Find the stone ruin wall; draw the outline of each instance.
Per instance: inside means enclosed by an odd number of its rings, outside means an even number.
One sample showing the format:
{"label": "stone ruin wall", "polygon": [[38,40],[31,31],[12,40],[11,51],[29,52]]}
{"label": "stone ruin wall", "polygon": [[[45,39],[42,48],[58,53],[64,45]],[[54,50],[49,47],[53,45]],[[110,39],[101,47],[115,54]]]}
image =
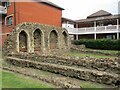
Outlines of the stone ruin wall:
{"label": "stone ruin wall", "polygon": [[44,53],[56,53],[59,49],[59,52],[64,50],[65,51],[69,50],[70,48],[70,40],[67,30],[62,28],[48,25],[38,23],[24,22],[24,23],[17,25],[10,35],[7,38],[4,45],[4,49],[3,50],[5,55],[9,53],[24,53],[22,52],[29,53],[39,53],[37,54]]}
{"label": "stone ruin wall", "polygon": [[[90,81],[95,81],[101,83],[112,85],[120,84],[120,76],[119,78],[120,70],[120,64],[118,59],[114,60],[110,59],[100,59],[88,58],[68,57],[66,58],[62,56],[55,56],[57,52],[69,51],[70,49],[70,39],[67,30],[58,27],[40,24],[38,23],[25,22],[16,26],[12,33],[7,37],[3,51],[4,51],[4,55],[9,56],[15,57],[19,58],[19,60],[15,60],[10,58],[7,58],[6,61],[12,64],[25,67],[32,67],[37,68],[52,72],[61,74],[63,75],[77,78]],[[90,69],[90,71],[79,70],[77,69],[72,68],[72,67],[76,67],[79,68],[84,67],[88,69]],[[48,65],[40,64],[44,62],[51,63]],[[60,65],[66,65],[63,67],[57,67]],[[92,70],[97,70],[97,72],[92,72]],[[50,56],[51,53],[54,56]],[[42,54],[46,56],[41,56]],[[30,61],[25,61],[28,59]],[[55,66],[51,64],[56,64]],[[102,73],[97,73],[100,71]],[[38,63],[34,62],[37,61],[38,61]],[[68,68],[64,67],[67,66],[68,66]],[[107,82],[106,80],[107,78]]]}
{"label": "stone ruin wall", "polygon": [[35,54],[10,54],[7,56],[10,56],[6,59],[6,63],[7,62],[13,65],[20,67],[25,67],[43,70],[58,74],[64,75],[64,76],[76,78],[82,80],[95,82],[99,83],[106,84],[113,86],[118,87],[120,86],[120,62],[119,64],[118,59],[104,59],[86,58],[68,57],[59,56],[51,55],[39,55],[39,56]]}

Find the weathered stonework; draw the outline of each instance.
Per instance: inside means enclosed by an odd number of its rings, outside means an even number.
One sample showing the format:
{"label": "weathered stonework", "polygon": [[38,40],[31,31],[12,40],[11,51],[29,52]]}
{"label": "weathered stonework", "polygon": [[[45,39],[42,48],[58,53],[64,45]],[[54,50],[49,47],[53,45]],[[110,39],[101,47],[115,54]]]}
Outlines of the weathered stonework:
{"label": "weathered stonework", "polygon": [[103,59],[101,58],[102,59],[98,58],[99,59],[95,58],[85,57],[86,58],[75,57],[66,56],[68,57],[63,56],[53,55],[48,54],[50,55],[39,55],[39,56],[35,54],[29,54],[31,55],[27,54],[14,54],[10,55],[12,54],[8,55],[11,57],[15,57],[23,59],[28,59],[32,61],[34,60],[35,61],[41,62],[45,62],[53,64],[63,65],[67,66],[80,68],[83,67],[88,69],[101,71],[105,72],[103,71],[110,73],[120,74],[120,65],[119,58],[114,59],[106,58]]}
{"label": "weathered stonework", "polygon": [[[3,50],[4,52],[3,54],[7,56],[5,60],[9,63],[10,63],[17,66],[24,67],[31,67],[36,69],[40,69],[55,73],[61,74],[67,76],[73,77],[87,81],[91,81],[101,83],[107,84],[115,86],[120,86],[120,63],[118,58],[114,59],[104,58],[106,59],[99,59],[88,57],[82,58],[78,57],[62,56],[63,51],[67,51],[70,50],[70,41],[67,30],[62,28],[53,26],[45,25],[37,23],[26,22],[18,25],[17,25],[10,35],[7,38],[5,42],[5,45]],[[79,50],[83,50],[85,47],[84,45],[82,46],[77,47],[78,49],[81,48],[83,48]]]}
{"label": "weathered stonework", "polygon": [[17,66],[24,67],[29,67],[27,68],[31,67],[33,68],[47,71],[59,74],[66,76],[68,76],[76,78],[87,81],[91,81],[95,82],[102,83],[110,85],[119,87],[120,83],[120,78],[118,74],[109,73],[105,72],[97,71],[88,69],[84,69],[73,67],[66,66],[62,65],[47,63],[45,61],[45,63],[32,60],[24,59],[15,58],[11,57],[9,57],[5,60],[9,63]]}
{"label": "weathered stonework", "polygon": [[69,36],[67,30],[62,28],[48,25],[37,23],[28,22],[24,22],[24,23],[17,25],[10,35],[7,38],[5,42],[4,49],[3,49],[5,54],[12,53],[19,53],[23,52],[30,53],[39,53],[37,54],[44,53],[50,53],[54,51],[60,50],[64,51],[62,50],[69,50],[70,48],[70,44],[69,40],[70,42]]}

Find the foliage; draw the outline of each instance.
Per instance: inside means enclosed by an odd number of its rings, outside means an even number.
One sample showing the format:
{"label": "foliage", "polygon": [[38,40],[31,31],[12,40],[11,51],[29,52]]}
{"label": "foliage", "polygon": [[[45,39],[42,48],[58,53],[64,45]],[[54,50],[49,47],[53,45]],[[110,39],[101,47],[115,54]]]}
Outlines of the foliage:
{"label": "foliage", "polygon": [[95,40],[91,39],[82,39],[80,40],[76,40],[72,42],[72,43],[76,45],[80,45],[84,44],[86,47],[87,48],[96,49],[109,50],[120,50],[120,46],[119,43],[120,45],[120,40],[116,40],[106,39],[99,39]]}

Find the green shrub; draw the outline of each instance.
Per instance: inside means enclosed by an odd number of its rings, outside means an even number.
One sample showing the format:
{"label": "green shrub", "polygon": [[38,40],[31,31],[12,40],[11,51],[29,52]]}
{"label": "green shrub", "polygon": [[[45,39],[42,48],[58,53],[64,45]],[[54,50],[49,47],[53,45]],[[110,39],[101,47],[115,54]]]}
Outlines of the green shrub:
{"label": "green shrub", "polygon": [[97,49],[110,50],[120,50],[120,40],[116,40],[106,39],[99,39],[95,40],[91,39],[82,39],[80,40],[76,40],[72,42],[73,44],[78,45],[84,44],[86,47],[87,48]]}

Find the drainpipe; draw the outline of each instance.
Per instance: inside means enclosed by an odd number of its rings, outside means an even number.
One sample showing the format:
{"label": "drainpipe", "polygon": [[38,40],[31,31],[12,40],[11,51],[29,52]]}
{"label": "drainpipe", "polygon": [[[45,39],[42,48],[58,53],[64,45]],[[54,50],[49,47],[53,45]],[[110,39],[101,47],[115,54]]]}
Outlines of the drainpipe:
{"label": "drainpipe", "polygon": [[117,40],[119,40],[119,19],[117,19]]}
{"label": "drainpipe", "polygon": [[96,33],[96,28],[97,24],[95,20],[94,22],[94,40],[98,39],[97,38]]}
{"label": "drainpipe", "polygon": [[[79,36],[80,35],[76,34],[76,40],[79,40]],[[78,32],[78,25],[77,23],[76,26],[77,29],[76,29]]]}
{"label": "drainpipe", "polygon": [[16,5],[15,0],[14,1],[14,28],[16,25]]}

